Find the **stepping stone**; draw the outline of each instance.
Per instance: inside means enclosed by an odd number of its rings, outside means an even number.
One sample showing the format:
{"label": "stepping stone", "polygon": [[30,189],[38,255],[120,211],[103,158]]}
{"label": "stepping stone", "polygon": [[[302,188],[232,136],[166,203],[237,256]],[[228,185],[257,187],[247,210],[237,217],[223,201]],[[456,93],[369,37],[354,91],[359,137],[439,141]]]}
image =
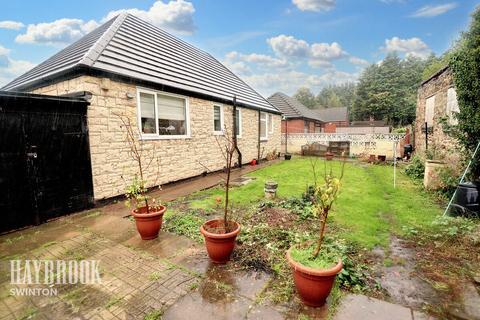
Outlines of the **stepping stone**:
{"label": "stepping stone", "polygon": [[361,295],[350,294],[343,298],[338,310],[333,319],[336,320],[349,320],[353,319],[358,320],[382,320],[386,319],[391,320],[409,320],[413,319],[411,309],[398,305]]}

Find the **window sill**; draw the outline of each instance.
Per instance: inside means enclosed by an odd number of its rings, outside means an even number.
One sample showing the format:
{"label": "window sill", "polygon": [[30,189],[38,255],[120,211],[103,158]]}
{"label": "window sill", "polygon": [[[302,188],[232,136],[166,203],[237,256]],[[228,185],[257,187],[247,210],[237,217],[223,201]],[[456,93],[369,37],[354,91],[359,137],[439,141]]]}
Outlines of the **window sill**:
{"label": "window sill", "polygon": [[224,132],[222,131],[214,131],[213,134],[217,136],[224,135]]}
{"label": "window sill", "polygon": [[267,142],[268,140],[268,138],[260,138],[260,141],[263,142]]}
{"label": "window sill", "polygon": [[141,136],[140,135],[139,140],[149,141],[154,140],[176,140],[189,139],[191,138],[190,135],[167,135],[163,136],[157,135],[153,135],[155,136]]}

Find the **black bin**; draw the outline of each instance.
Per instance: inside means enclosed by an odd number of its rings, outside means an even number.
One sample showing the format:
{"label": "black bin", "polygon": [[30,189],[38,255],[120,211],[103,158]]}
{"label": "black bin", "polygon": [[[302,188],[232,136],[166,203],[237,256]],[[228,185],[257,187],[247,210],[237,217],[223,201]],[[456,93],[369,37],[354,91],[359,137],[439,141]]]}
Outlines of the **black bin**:
{"label": "black bin", "polygon": [[458,185],[455,197],[452,202],[450,212],[452,215],[473,216],[478,217],[480,214],[480,182],[466,182]]}

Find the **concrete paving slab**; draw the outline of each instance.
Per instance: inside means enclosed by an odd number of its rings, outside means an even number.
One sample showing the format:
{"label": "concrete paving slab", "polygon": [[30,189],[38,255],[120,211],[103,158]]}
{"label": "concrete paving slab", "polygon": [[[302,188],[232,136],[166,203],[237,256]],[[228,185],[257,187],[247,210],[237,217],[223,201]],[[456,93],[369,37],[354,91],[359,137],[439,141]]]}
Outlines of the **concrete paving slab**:
{"label": "concrete paving slab", "polygon": [[361,295],[348,295],[342,300],[338,310],[333,319],[336,320],[388,320],[409,320],[413,319],[412,313],[411,309],[398,305]]}

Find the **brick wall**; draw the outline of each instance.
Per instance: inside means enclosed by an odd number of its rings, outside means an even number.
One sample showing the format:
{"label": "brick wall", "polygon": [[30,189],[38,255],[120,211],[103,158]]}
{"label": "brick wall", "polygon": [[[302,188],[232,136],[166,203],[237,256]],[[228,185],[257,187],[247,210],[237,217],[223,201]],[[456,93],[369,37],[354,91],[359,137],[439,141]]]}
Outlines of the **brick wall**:
{"label": "brick wall", "polygon": [[[136,163],[131,159],[125,139],[125,131],[120,127],[121,122],[117,114],[128,116],[137,131],[137,116],[136,85],[118,82],[105,78],[98,78],[90,76],[83,76],[76,78],[34,90],[34,93],[57,95],[79,91],[90,91],[93,95],[87,112],[89,131],[94,191],[94,196],[96,200],[107,198],[123,194],[127,183],[136,174]],[[149,182],[150,186],[163,184],[198,175],[205,171],[204,165],[213,170],[218,170],[224,168],[224,162],[213,133],[213,108],[214,102],[197,98],[189,97],[191,138],[185,139],[152,140],[146,141],[146,149],[154,155],[154,161],[146,171],[146,177]],[[239,107],[241,111],[242,123],[242,136],[237,140],[245,163],[257,157],[258,135],[258,111]],[[273,150],[280,151],[281,139],[281,117],[273,114],[274,131],[269,137],[268,141],[262,141],[260,148],[264,157]],[[224,105],[224,117],[227,128],[232,129],[232,106]],[[127,93],[135,98],[129,100]]]}

